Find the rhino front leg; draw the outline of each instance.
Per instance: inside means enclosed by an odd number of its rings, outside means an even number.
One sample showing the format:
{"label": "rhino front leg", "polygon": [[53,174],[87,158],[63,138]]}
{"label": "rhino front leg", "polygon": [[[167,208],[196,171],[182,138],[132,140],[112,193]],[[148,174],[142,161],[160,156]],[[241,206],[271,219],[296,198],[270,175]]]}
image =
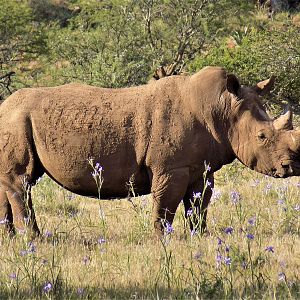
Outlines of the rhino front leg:
{"label": "rhino front leg", "polygon": [[[201,233],[205,233],[207,224],[206,222],[207,216],[207,208],[210,201],[212,195],[212,191],[214,184],[214,180],[213,173],[205,178],[207,179],[205,184],[203,180],[201,180],[195,184],[189,186],[185,195],[183,199],[185,210],[185,216],[189,219],[190,223],[190,227],[191,231],[195,231],[200,230]],[[206,183],[206,189],[203,188]]]}
{"label": "rhino front leg", "polygon": [[167,224],[171,225],[175,216],[176,210],[184,195],[185,195],[188,184],[189,178],[189,168],[178,168],[180,169],[169,170],[168,172],[158,173],[154,173],[152,179],[152,186],[151,191],[153,199],[153,213],[154,225],[156,233],[160,236],[162,235]]}
{"label": "rhino front leg", "polygon": [[2,186],[0,189],[0,225],[3,230],[4,228],[4,232],[11,234],[14,234],[13,218],[12,213],[11,207],[7,197],[5,189]]}

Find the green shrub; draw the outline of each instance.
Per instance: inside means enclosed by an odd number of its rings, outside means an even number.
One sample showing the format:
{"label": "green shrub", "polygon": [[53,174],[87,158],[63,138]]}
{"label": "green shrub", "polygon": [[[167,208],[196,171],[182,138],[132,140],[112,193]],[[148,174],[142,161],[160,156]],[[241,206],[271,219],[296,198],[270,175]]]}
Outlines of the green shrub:
{"label": "green shrub", "polygon": [[189,67],[194,71],[208,65],[216,65],[225,67],[230,72],[234,72],[240,79],[243,84],[251,85],[261,80],[269,78],[273,74],[277,77],[276,84],[272,99],[269,103],[272,107],[283,102],[293,104],[296,108],[300,100],[300,47],[299,28],[288,24],[272,26],[272,21],[266,28],[260,29],[254,28],[240,32],[235,32],[228,38],[224,38],[212,46],[206,55],[198,56],[194,63]]}
{"label": "green shrub", "polygon": [[35,72],[35,61],[38,56],[46,51],[45,34],[44,29],[35,22],[32,11],[26,1],[20,1],[14,0],[8,1],[4,0],[0,0],[0,78],[11,72],[15,72],[16,74],[11,81],[6,77],[0,81],[0,99],[8,96],[13,91],[26,85],[27,78],[25,81],[24,78],[33,77]]}

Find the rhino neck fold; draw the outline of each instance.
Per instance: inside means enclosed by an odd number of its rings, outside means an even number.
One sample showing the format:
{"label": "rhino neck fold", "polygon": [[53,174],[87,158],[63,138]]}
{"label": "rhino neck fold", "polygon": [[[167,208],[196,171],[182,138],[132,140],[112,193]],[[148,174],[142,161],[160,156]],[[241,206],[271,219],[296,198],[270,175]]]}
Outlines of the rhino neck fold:
{"label": "rhino neck fold", "polygon": [[188,102],[189,101],[192,114],[194,114],[197,121],[203,125],[210,138],[208,138],[212,155],[212,160],[215,164],[217,169],[223,165],[232,162],[236,157],[234,154],[229,137],[230,125],[231,102],[230,95],[224,92],[226,89],[226,72],[221,68],[213,68],[207,67],[190,78],[189,89],[184,94],[189,96]]}
{"label": "rhino neck fold", "polygon": [[222,165],[231,163],[236,157],[232,148],[230,141],[228,137],[228,133],[229,131],[227,121],[222,118],[212,115],[211,118],[208,118],[206,125],[212,137],[212,148],[213,158],[212,160],[215,165],[215,169],[221,169]]}

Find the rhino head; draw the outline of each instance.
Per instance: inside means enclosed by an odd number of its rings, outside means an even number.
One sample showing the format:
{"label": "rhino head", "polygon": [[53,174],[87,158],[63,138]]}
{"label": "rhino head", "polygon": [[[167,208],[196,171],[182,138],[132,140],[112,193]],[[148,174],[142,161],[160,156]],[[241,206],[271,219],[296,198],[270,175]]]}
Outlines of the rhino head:
{"label": "rhino head", "polygon": [[245,165],[256,171],[270,176],[283,178],[291,176],[300,175],[300,130],[293,129],[292,116],[292,112],[288,106],[284,113],[277,118],[273,119],[269,117],[259,98],[270,92],[274,85],[274,77],[264,81],[260,82],[254,87],[247,87],[241,86],[237,78],[233,75],[229,74],[227,77],[227,90],[231,98],[231,124],[230,137],[232,148],[236,157]]}

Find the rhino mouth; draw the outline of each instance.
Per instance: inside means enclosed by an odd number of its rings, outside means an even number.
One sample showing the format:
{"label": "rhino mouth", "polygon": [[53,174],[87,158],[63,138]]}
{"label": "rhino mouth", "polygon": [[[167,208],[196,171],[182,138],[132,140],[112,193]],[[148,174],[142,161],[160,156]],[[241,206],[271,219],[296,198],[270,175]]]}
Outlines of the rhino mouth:
{"label": "rhino mouth", "polygon": [[274,173],[269,176],[271,176],[275,178],[286,178],[294,175],[290,174],[284,173]]}
{"label": "rhino mouth", "polygon": [[270,171],[268,175],[269,175],[276,178],[286,178],[292,176],[299,176],[300,174],[300,162],[295,162],[289,161],[291,162],[282,162],[279,168],[275,168],[271,169],[271,173]]}

